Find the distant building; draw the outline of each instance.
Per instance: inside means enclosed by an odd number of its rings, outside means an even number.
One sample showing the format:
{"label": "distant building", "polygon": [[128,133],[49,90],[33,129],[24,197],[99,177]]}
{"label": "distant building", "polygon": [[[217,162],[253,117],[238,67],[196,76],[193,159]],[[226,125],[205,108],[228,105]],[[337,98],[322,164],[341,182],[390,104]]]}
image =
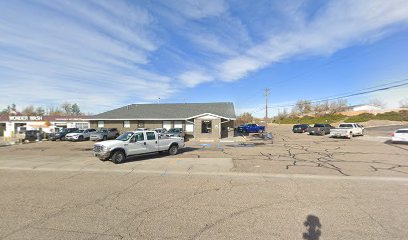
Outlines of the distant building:
{"label": "distant building", "polygon": [[351,109],[351,110],[356,112],[361,111],[368,111],[366,112],[373,111],[380,111],[383,109],[380,107],[375,106],[368,104],[362,104],[358,105],[350,106],[349,109]]}
{"label": "distant building", "polygon": [[0,136],[4,136],[3,135],[5,131],[10,135],[27,130],[38,130],[40,129],[48,133],[54,132],[58,132],[62,128],[69,128],[74,127],[78,128],[83,129],[89,128],[90,123],[87,117],[81,116],[36,116],[14,115],[0,115]]}
{"label": "distant building", "polygon": [[232,137],[234,133],[234,122],[236,118],[234,106],[232,102],[220,102],[216,103],[187,103],[165,104],[133,104],[125,106],[109,111],[90,117],[91,128],[117,128],[121,132],[128,131],[132,131],[138,128],[146,128],[151,129],[160,128],[164,128],[168,130],[171,128],[182,128],[187,135],[191,135],[195,138],[208,139],[206,138],[214,139]]}

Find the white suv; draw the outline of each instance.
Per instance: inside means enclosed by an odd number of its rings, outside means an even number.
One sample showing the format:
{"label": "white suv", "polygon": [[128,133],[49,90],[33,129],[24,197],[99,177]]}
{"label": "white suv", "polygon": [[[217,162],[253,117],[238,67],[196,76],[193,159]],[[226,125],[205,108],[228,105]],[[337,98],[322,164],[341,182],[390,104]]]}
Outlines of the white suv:
{"label": "white suv", "polygon": [[92,133],[96,131],[95,129],[81,129],[83,130],[78,130],[68,134],[65,137],[66,140],[73,141],[78,141],[89,140]]}

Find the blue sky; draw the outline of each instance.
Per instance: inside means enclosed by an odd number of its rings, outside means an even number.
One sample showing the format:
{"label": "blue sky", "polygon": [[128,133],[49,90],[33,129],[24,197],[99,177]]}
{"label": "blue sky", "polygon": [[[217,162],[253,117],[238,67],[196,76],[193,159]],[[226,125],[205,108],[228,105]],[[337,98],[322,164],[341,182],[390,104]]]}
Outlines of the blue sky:
{"label": "blue sky", "polygon": [[[190,1],[184,0],[162,1],[105,1],[101,0],[69,1],[28,0],[24,1],[0,1],[0,108],[15,102],[20,107],[32,104],[44,106],[57,105],[65,101],[78,103],[84,112],[96,113],[131,103],[164,102],[197,102],[234,101],[238,113],[245,111],[254,112],[264,105],[263,88],[271,88],[270,106],[289,104],[299,99],[317,99],[408,78],[408,2],[404,0],[361,0],[311,1],[305,0],[283,1],[230,1],[216,0]],[[349,99],[350,104],[364,103],[375,98],[383,100],[389,108],[398,106],[398,102],[408,96],[408,87]],[[278,111],[278,107],[270,109],[273,114]],[[263,117],[263,110],[254,114]]]}

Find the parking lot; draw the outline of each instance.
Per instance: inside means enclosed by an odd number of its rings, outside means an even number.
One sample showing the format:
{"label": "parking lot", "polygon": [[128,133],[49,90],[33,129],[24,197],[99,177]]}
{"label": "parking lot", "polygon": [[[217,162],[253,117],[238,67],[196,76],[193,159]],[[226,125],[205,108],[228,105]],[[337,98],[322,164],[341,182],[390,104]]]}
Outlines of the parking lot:
{"label": "parking lot", "polygon": [[[37,239],[64,238],[87,239],[151,239],[164,238],[187,239],[254,239],[302,239],[303,234],[317,234],[320,230],[322,239],[404,239],[408,234],[406,223],[408,219],[408,145],[401,144],[393,145],[387,141],[391,131],[402,126],[381,127],[368,129],[366,136],[350,139],[333,139],[326,136],[310,136],[306,134],[293,134],[290,126],[271,126],[274,140],[261,140],[253,136],[238,142],[187,142],[186,148],[177,156],[157,155],[130,158],[127,162],[117,165],[110,162],[103,162],[92,156],[92,142],[47,142],[18,145],[0,148],[0,188],[2,195],[0,210],[3,214],[0,226],[0,237],[7,239]],[[313,220],[314,229],[306,228],[304,222]]]}

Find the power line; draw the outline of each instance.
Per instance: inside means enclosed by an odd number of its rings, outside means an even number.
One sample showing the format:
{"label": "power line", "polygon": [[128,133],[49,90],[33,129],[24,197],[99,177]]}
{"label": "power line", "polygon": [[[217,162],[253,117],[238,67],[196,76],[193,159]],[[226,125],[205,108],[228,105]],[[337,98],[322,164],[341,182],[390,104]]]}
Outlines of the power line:
{"label": "power line", "polygon": [[[360,90],[360,92],[347,94],[345,95],[333,97],[324,98],[322,99],[312,100],[311,103],[317,103],[327,101],[336,100],[344,98],[349,98],[351,97],[363,95],[376,92],[389,90],[392,89],[408,85],[408,82],[406,83],[401,83],[399,84],[386,87],[379,88],[378,87],[383,86],[390,85],[391,83],[379,85],[380,86],[372,87]],[[286,105],[270,106],[273,107],[281,108],[284,107],[292,107],[296,105],[297,104],[290,104]],[[406,82],[408,79],[404,79],[405,80],[396,81],[392,83],[402,82]],[[378,89],[372,89],[374,88],[378,88]],[[371,89],[373,90],[368,90]]]}

